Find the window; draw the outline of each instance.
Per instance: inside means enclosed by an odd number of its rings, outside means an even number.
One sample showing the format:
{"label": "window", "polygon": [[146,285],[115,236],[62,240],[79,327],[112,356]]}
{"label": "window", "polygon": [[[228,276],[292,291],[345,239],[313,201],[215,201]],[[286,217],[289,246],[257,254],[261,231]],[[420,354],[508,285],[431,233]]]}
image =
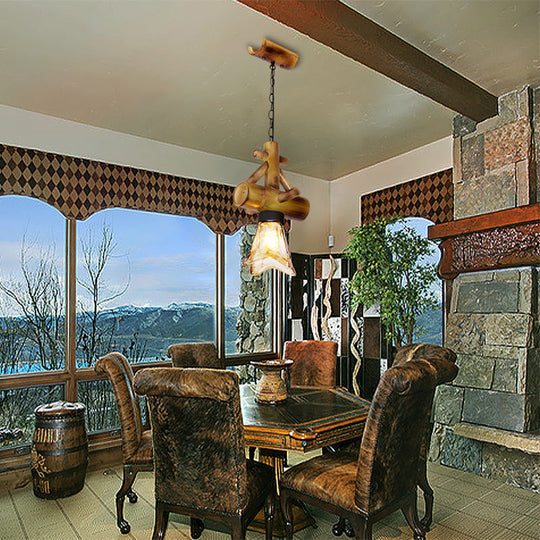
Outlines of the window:
{"label": "window", "polygon": [[[442,280],[438,280],[432,285],[437,301],[437,306],[427,310],[418,317],[418,324],[425,332],[415,337],[415,342],[427,343],[437,345],[442,345],[443,339]],[[427,227],[434,223],[426,219],[417,217],[408,217],[403,220],[404,225],[412,228],[421,236],[427,238]],[[424,262],[437,265],[441,255],[436,243],[432,242],[432,254]],[[400,226],[400,223],[390,226],[394,228]]]}
{"label": "window", "polygon": [[215,234],[203,224],[193,218],[126,210],[114,210],[100,212],[78,226],[77,297],[77,358],[79,366],[92,365],[97,358],[112,350],[120,351],[132,362],[164,360],[167,347],[174,342],[215,341],[215,274],[216,270]]}
{"label": "window", "polygon": [[64,267],[65,217],[48,205],[37,200],[18,196],[2,196],[0,200],[0,374],[11,374],[63,369],[65,361],[65,313],[64,292],[65,288]]}
{"label": "window", "polygon": [[271,272],[265,272],[258,276],[251,276],[248,268],[243,266],[243,262],[249,254],[256,229],[256,225],[247,225],[234,235],[225,238],[225,334],[226,354],[238,354],[264,352],[271,351],[272,347],[272,285]]}
{"label": "window", "polygon": [[31,444],[35,421],[34,410],[40,405],[64,399],[64,386],[57,384],[32,387],[7,389],[0,391],[0,449],[11,447],[27,446]]}

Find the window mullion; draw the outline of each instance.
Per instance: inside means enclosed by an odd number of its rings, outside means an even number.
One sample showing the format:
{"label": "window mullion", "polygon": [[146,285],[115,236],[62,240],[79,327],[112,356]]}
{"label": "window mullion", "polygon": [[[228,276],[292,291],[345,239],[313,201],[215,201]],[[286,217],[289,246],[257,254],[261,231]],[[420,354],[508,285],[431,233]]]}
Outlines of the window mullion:
{"label": "window mullion", "polygon": [[225,358],[225,246],[224,234],[216,234],[216,345],[218,352],[219,358]]}
{"label": "window mullion", "polygon": [[67,401],[76,401],[77,397],[77,391],[75,374],[76,368],[76,220],[68,219],[66,222],[66,312],[66,366],[69,376],[67,383],[66,394]]}

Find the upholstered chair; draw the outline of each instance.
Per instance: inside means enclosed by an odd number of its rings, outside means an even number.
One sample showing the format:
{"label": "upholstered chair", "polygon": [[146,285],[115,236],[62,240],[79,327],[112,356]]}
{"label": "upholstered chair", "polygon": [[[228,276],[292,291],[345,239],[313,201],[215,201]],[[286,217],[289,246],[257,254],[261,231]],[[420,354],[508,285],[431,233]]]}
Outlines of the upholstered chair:
{"label": "upholstered chair", "polygon": [[332,387],[336,385],[337,353],[337,343],[332,341],[304,340],[306,341],[289,341],[284,344],[283,358],[293,360],[294,364],[289,368],[290,384],[294,386]]}
{"label": "upholstered chair", "polygon": [[[417,484],[422,490],[425,502],[425,512],[421,522],[425,530],[429,531],[432,523],[433,505],[434,497],[433,490],[429,484],[427,477],[427,462],[431,439],[433,424],[431,420],[427,424],[420,450],[420,457],[418,465],[417,478]],[[402,365],[409,361],[421,358],[433,358],[444,359],[455,364],[456,358],[456,354],[451,350],[444,347],[428,344],[413,344],[407,346],[401,347],[397,352],[393,362],[393,366]]]}
{"label": "upholstered chair", "polygon": [[457,366],[446,358],[418,358],[388,369],[382,376],[374,396],[357,456],[347,453],[325,454],[302,463],[287,470],[280,481],[281,501],[282,509],[286,519],[287,539],[292,540],[291,505],[293,500],[303,501],[320,507],[351,521],[356,539],[372,540],[372,524],[389,513],[401,508],[416,540],[425,540],[425,531],[418,518],[416,503],[416,475],[410,471],[417,471],[421,447],[430,416],[435,386],[449,382],[457,375]]}
{"label": "upholstered chair", "polygon": [[170,345],[167,350],[167,356],[171,358],[174,367],[182,367],[186,368],[193,367],[221,369],[225,367],[223,363],[218,357],[216,346],[212,343],[208,342],[200,343],[183,343]]}
{"label": "upholstered chair", "polygon": [[123,473],[123,482],[116,496],[116,502],[117,524],[121,533],[126,534],[130,532],[130,525],[124,518],[123,512],[125,496],[132,503],[137,502],[137,495],[132,489],[138,471],[153,471],[152,435],[150,430],[143,430],[140,408],[138,399],[133,388],[133,372],[126,358],[120,353],[112,352],[99,359],[96,363],[94,368],[96,373],[107,376],[111,382],[117,404],[122,437]]}
{"label": "upholstered chair", "polygon": [[267,540],[272,538],[275,486],[273,468],[245,458],[243,423],[240,405],[239,382],[237,374],[232,371],[194,368],[150,368],[139,371],[135,377],[135,391],[147,395],[153,431],[155,470],[155,517],[154,540],[164,538],[170,511],[202,520],[207,518],[230,525],[233,540],[244,539],[247,525],[261,507],[265,506]]}

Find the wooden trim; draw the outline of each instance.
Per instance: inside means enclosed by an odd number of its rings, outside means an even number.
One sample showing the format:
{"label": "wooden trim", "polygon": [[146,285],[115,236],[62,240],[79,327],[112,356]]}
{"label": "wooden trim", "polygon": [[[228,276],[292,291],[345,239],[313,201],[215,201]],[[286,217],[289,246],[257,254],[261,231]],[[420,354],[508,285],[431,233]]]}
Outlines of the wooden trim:
{"label": "wooden trim", "polygon": [[238,0],[243,4],[271,18],[292,28],[415,91],[445,106],[478,122],[496,115],[498,110],[498,98],[482,88],[343,3],[335,0]]}
{"label": "wooden trim", "polygon": [[67,401],[75,402],[77,399],[77,392],[75,376],[76,368],[76,289],[77,285],[76,280],[76,250],[77,236],[76,221],[72,219],[66,219],[66,226],[65,272],[66,290],[66,311],[65,315],[66,323],[66,336],[65,359],[67,371],[69,375],[66,387],[66,397]]}
{"label": "wooden trim", "polygon": [[16,388],[20,388],[58,384],[65,384],[68,380],[70,376],[66,371],[45,371],[43,372],[37,372],[20,374],[4,375],[0,376],[0,389],[2,390]]}
{"label": "wooden trim", "polygon": [[532,223],[540,221],[540,203],[531,205],[513,208],[476,216],[430,226],[428,228],[428,239],[432,240],[441,239],[488,230],[495,228],[504,227],[526,223]]}
{"label": "wooden trim", "polygon": [[[217,346],[218,358],[225,359],[225,302],[225,268],[226,264],[225,259],[225,239],[223,234],[216,234],[216,313],[215,336],[215,341]],[[223,301],[219,301],[220,297]]]}

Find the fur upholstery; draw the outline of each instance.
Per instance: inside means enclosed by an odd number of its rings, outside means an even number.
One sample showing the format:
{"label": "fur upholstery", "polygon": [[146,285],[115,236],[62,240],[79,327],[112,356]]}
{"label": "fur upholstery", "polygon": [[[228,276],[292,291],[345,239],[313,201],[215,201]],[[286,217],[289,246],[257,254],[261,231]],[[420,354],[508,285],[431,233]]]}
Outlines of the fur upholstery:
{"label": "fur upholstery", "polygon": [[291,341],[285,342],[284,347],[283,358],[294,360],[294,364],[290,368],[290,385],[295,386],[331,387],[336,386],[337,343],[332,341],[326,341],[306,340],[304,341]]}
{"label": "fur upholstery", "polygon": [[181,367],[188,368],[193,367],[222,369],[225,367],[222,361],[218,359],[217,349],[213,343],[206,342],[202,343],[183,343],[170,345],[167,350],[167,356],[171,358],[174,367]]}
{"label": "fur upholstery", "polygon": [[96,363],[94,367],[96,373],[107,375],[112,385],[118,409],[122,434],[122,440],[123,462],[129,461],[138,449],[141,443],[143,429],[140,408],[138,400],[133,388],[133,371],[126,358],[121,354],[116,352],[112,352],[99,359]]}
{"label": "fur upholstery", "polygon": [[[452,381],[457,374],[457,366],[444,356],[431,359],[419,358],[390,368],[382,376],[376,391],[367,420],[356,463],[350,453],[327,454],[310,460],[287,470],[281,480],[283,512],[290,517],[290,498],[297,498],[312,504],[320,505],[351,520],[358,538],[371,538],[371,524],[380,512],[402,508],[417,538],[424,538],[425,534],[416,515],[416,476],[410,471],[416,471],[420,457],[420,449],[428,422],[436,385]],[[292,530],[288,524],[288,538],[292,538]]]}
{"label": "fur upholstery", "polygon": [[238,375],[232,371],[195,368],[150,368],[139,371],[135,377],[135,389],[148,398],[153,430],[155,458],[155,492],[157,508],[165,507],[200,519],[210,513],[242,519],[259,509],[267,496],[272,496],[275,489],[273,470],[268,466],[245,459],[243,422],[241,413]]}
{"label": "fur upholstery", "polygon": [[107,376],[111,382],[117,404],[122,436],[123,470],[123,482],[116,496],[117,524],[121,532],[125,534],[130,531],[129,523],[123,518],[123,508],[126,494],[131,502],[136,502],[138,496],[132,491],[132,486],[139,471],[149,471],[153,469],[153,458],[152,435],[150,430],[143,431],[139,402],[133,387],[133,373],[128,361],[121,353],[112,352],[99,359],[94,367],[96,373]]}

